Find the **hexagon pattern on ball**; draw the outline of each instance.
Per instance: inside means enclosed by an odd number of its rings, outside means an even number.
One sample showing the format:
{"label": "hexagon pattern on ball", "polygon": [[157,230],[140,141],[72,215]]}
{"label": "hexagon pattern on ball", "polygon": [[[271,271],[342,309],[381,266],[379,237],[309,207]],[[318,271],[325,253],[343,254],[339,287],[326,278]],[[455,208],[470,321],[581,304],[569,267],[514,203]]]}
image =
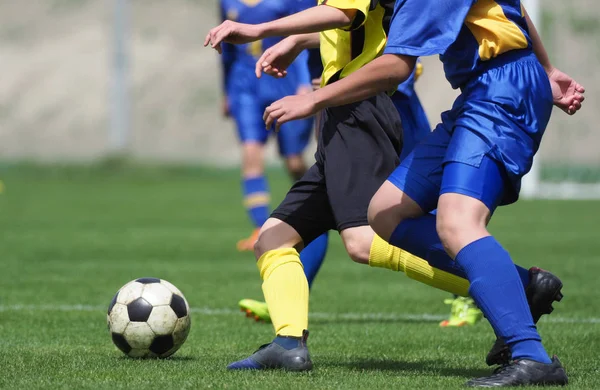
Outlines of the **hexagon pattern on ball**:
{"label": "hexagon pattern on ball", "polygon": [[129,318],[127,306],[122,304],[117,303],[113,308],[108,316],[109,328],[110,331],[115,333],[122,334],[125,330],[130,321]]}
{"label": "hexagon pattern on ball", "polygon": [[139,349],[148,349],[155,337],[154,333],[148,324],[144,322],[130,322],[125,331],[123,335],[128,343],[132,348]]}
{"label": "hexagon pattern on ball", "polygon": [[169,335],[173,332],[175,325],[177,321],[177,315],[173,311],[168,305],[163,305],[154,307],[147,322],[153,331],[156,335]]}
{"label": "hexagon pattern on ball", "polygon": [[128,283],[120,289],[109,304],[107,317],[108,327],[112,340],[116,347],[128,356],[137,358],[160,357],[168,357],[177,351],[185,341],[189,333],[190,325],[189,306],[179,289],[167,281],[156,278],[146,277],[134,280]]}
{"label": "hexagon pattern on ball", "polygon": [[161,280],[160,283],[168,288],[173,294],[177,294],[178,295],[183,296],[182,292],[175,286],[169,282],[165,280]]}
{"label": "hexagon pattern on ball", "polygon": [[173,293],[165,286],[159,283],[154,283],[152,284],[147,284],[145,285],[142,293],[142,297],[148,301],[152,306],[164,305],[168,305],[171,301]]}
{"label": "hexagon pattern on ball", "polygon": [[144,286],[145,285],[140,283],[133,281],[127,284],[121,288],[118,294],[117,299],[117,303],[127,304],[131,302],[140,297],[141,297]]}

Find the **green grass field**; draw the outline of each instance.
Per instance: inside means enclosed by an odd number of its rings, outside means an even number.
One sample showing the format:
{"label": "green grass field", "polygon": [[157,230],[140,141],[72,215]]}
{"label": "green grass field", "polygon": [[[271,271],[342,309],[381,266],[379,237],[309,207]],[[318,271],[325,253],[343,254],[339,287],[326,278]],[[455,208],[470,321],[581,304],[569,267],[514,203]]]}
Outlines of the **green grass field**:
{"label": "green grass field", "polygon": [[[0,388],[299,388],[425,388],[458,388],[469,378],[490,372],[483,360],[494,338],[490,327],[485,321],[472,328],[440,329],[436,323],[449,312],[442,302],[448,295],[421,285],[400,274],[353,264],[345,255],[337,234],[331,234],[330,251],[311,294],[310,344],[316,370],[309,374],[273,372],[226,372],[225,364],[245,356],[272,337],[272,326],[247,320],[236,308],[239,298],[261,298],[259,277],[252,254],[235,252],[235,242],[251,229],[241,206],[238,175],[234,171],[145,169],[74,169],[4,168],[0,173],[6,187],[0,198]],[[523,202],[497,212],[491,228],[523,266],[537,265],[554,271],[563,279],[565,299],[538,325],[550,353],[558,353],[570,376],[571,388],[600,389],[600,303],[597,297],[600,268],[598,226],[600,202]],[[142,276],[155,276],[169,280],[182,290],[193,309],[191,334],[182,348],[172,359],[143,361],[125,358],[112,344],[105,323],[106,307],[117,289],[130,280]],[[274,201],[280,200],[289,184],[283,174],[276,171],[271,176]]]}

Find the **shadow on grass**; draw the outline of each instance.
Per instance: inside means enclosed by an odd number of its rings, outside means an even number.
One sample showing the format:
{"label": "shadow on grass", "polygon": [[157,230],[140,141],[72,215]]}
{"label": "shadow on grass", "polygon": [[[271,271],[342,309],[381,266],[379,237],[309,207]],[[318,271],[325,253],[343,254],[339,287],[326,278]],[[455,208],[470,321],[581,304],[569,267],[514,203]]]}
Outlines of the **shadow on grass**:
{"label": "shadow on grass", "polygon": [[445,376],[460,377],[468,379],[490,375],[492,370],[486,369],[478,369],[449,367],[447,362],[443,360],[427,360],[415,362],[409,362],[397,360],[380,360],[369,358],[359,358],[352,361],[334,362],[329,361],[319,363],[324,366],[339,367],[348,369],[354,371],[386,371],[400,373],[420,373],[430,375],[438,375]]}

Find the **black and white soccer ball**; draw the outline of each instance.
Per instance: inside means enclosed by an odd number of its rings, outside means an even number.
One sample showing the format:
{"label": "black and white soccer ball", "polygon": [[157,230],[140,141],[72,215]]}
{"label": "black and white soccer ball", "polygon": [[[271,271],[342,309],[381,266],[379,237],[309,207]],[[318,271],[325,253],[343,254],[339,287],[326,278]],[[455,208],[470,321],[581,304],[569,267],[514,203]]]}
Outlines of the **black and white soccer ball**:
{"label": "black and white soccer ball", "polygon": [[124,353],[129,356],[138,358],[157,357],[163,358],[171,355],[177,351],[185,341],[188,335],[191,323],[189,306],[185,298],[179,289],[167,281],[156,278],[145,277],[134,280],[123,286],[116,294],[109,305],[107,319],[109,332],[115,345]]}

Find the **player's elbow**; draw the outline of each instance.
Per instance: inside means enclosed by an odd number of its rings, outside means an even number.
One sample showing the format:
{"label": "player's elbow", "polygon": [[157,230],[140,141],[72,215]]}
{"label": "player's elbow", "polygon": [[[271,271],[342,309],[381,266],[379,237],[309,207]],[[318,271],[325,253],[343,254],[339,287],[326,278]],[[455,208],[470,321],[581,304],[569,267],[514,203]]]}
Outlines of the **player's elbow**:
{"label": "player's elbow", "polygon": [[339,9],[331,6],[327,6],[331,10],[327,12],[330,12],[329,19],[333,27],[336,28],[349,27],[354,21],[355,17],[357,17],[357,11],[354,9]]}
{"label": "player's elbow", "polygon": [[389,89],[394,89],[409,78],[416,64],[416,57],[412,57],[390,54],[386,54],[381,57],[381,63],[384,69],[381,69],[381,73],[387,75],[386,79]]}

